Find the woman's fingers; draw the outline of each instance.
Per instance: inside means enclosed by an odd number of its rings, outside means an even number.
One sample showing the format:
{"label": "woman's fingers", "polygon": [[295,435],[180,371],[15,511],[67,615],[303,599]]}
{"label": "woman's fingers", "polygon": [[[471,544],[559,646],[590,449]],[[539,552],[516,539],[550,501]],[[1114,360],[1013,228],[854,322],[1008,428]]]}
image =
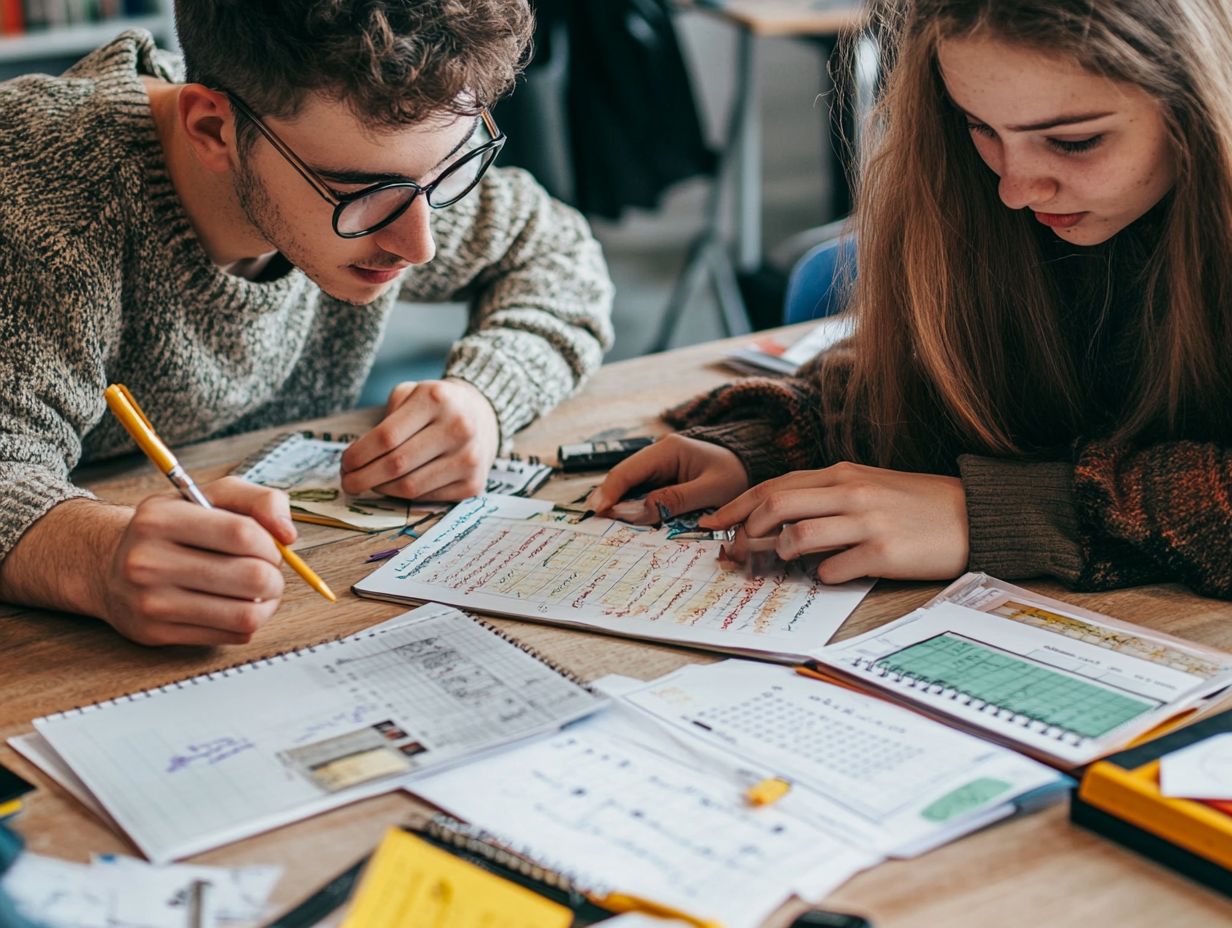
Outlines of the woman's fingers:
{"label": "woman's fingers", "polygon": [[849,513],[850,509],[845,505],[841,492],[833,488],[808,488],[795,490],[779,490],[766,494],[763,499],[743,520],[744,529],[750,536],[759,537],[778,532],[782,526],[808,519],[815,519]]}
{"label": "woman's fingers", "polygon": [[747,487],[747,476],[740,460],[733,452],[719,445],[671,434],[615,466],[601,485],[588,497],[587,506],[604,515],[633,489],[640,486],[657,487],[648,494],[644,510],[638,514],[631,505],[621,510],[634,517],[629,521],[656,522],[661,518],[661,508],[672,516],[724,503]]}
{"label": "woman's fingers", "polygon": [[737,563],[760,562],[768,552],[781,561],[790,561],[813,554],[827,554],[859,545],[867,539],[859,520],[843,516],[829,516],[790,523],[771,533],[758,536],[746,531],[743,525],[737,529],[732,542],[726,546],[722,556]]}
{"label": "woman's fingers", "polygon": [[885,573],[877,568],[877,559],[869,545],[859,545],[829,556],[820,561],[816,569],[816,576],[823,584],[835,585],[873,576],[885,576]]}
{"label": "woman's fingers", "polygon": [[860,521],[847,516],[831,516],[800,521],[784,526],[777,536],[776,552],[782,560],[789,561],[812,554],[832,552],[857,546],[867,541],[867,535]]}
{"label": "woman's fingers", "polygon": [[604,514],[633,488],[641,485],[661,483],[676,479],[679,461],[667,441],[659,441],[618,463],[608,474],[602,483],[588,497],[586,506],[600,514]]}
{"label": "woman's fingers", "polygon": [[766,502],[770,497],[800,489],[814,489],[831,486],[834,482],[825,469],[820,471],[798,471],[765,481],[747,490],[705,518],[703,527],[718,529],[728,528],[746,520],[752,511]]}

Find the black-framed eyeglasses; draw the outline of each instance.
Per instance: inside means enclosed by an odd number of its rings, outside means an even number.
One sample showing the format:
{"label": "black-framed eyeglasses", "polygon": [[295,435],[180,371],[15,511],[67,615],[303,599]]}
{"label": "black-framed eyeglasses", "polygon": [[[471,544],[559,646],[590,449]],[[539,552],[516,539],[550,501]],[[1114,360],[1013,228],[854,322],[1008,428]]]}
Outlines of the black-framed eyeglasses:
{"label": "black-framed eyeglasses", "polygon": [[337,193],[255,114],[253,110],[231,91],[225,91],[235,108],[254,125],[274,148],[313,188],[319,196],[334,207],[332,222],[334,233],[343,238],[358,238],[377,232],[396,220],[410,207],[416,196],[422,194],[431,208],[440,209],[457,203],[474,188],[495,159],[506,140],[486,108],[481,112],[478,125],[458,156],[432,181],[423,185],[409,180],[378,182],[353,193]]}

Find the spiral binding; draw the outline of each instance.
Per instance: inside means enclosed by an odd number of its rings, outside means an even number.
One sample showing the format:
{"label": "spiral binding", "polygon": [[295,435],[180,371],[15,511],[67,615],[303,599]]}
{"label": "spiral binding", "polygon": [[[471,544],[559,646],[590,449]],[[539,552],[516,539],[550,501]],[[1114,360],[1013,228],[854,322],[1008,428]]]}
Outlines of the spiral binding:
{"label": "spiral binding", "polygon": [[206,673],[171,681],[161,685],[122,694],[112,698],[83,706],[77,706],[42,717],[41,722],[82,715],[94,710],[154,697],[161,694],[223,679],[233,674],[238,675],[248,670],[255,670],[309,654],[313,654],[322,649],[335,646],[348,640],[376,636],[395,629],[381,629],[377,628],[329,638],[296,648],[291,648],[247,661],[239,662]]}
{"label": "spiral binding", "polygon": [[[325,639],[308,645],[277,652],[248,661],[238,662],[215,670],[140,690],[136,690],[84,706],[76,706],[42,717],[39,721],[50,721],[83,715],[92,711],[142,699],[152,698],[158,695],[241,674],[248,670],[256,670],[316,652],[321,649],[335,646],[349,640],[378,636],[401,627],[376,628]],[[458,610],[477,624],[528,654],[555,672],[594,696],[595,690],[580,677],[484,620]]]}
{"label": "spiral binding", "polygon": [[420,827],[411,829],[458,850],[482,859],[570,896],[570,906],[575,909],[589,898],[603,895],[606,890],[593,886],[583,887],[575,873],[556,866],[543,863],[525,850],[512,847],[501,837],[476,826],[461,821],[439,812]]}
{"label": "spiral binding", "polygon": [[1044,737],[1078,746],[1088,742],[1089,738],[1079,733],[1035,717],[984,701],[970,693],[941,681],[934,680],[893,666],[879,664],[882,658],[857,658],[852,661],[855,668],[930,695],[943,696],[974,710],[1000,719],[1006,722],[1016,723]]}
{"label": "spiral binding", "polygon": [[523,651],[569,681],[592,695],[597,695],[591,684],[553,659],[546,657],[535,648],[513,637],[508,633],[492,624],[487,620],[462,612],[482,627]]}

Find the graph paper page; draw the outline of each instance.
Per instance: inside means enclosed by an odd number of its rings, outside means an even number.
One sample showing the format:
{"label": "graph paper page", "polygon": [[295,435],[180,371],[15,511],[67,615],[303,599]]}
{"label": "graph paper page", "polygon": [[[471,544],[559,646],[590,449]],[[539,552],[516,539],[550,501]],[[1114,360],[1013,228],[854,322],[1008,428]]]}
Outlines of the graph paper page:
{"label": "graph paper page", "polygon": [[846,835],[886,855],[956,829],[991,810],[1059,779],[1054,771],[1007,749],[963,733],[878,698],[796,674],[786,668],[756,662],[731,660],[709,665],[691,665],[624,695],[623,702],[677,730],[683,738],[696,739],[743,760],[763,773],[786,777],[794,784],[788,807],[796,805],[794,793],[804,787],[812,792],[801,812],[834,834]]}

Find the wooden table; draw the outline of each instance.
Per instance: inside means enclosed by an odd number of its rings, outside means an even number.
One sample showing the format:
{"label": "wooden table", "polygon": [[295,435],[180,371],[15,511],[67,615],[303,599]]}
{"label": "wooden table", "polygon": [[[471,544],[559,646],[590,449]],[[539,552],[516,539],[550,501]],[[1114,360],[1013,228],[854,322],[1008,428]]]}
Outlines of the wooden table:
{"label": "wooden table", "polygon": [[[829,898],[829,907],[866,913],[879,928],[985,928],[1051,926],[1171,928],[1232,924],[1232,902],[1068,823],[1064,806],[985,830],[912,861],[886,863],[852,879]],[[284,603],[276,619],[247,647],[149,649],[127,642],[99,621],[2,605],[4,699],[0,712],[0,736],[29,732],[32,718],[359,630],[401,612],[397,606],[358,599],[346,591],[332,608],[290,574]],[[634,433],[664,430],[655,413],[666,405],[732,378],[713,363],[733,347],[729,340],[607,365],[581,394],[518,437],[521,452],[553,455],[557,445],[624,426]],[[419,804],[400,793],[373,799],[201,855],[199,861],[222,865],[279,864],[286,868],[274,902],[287,907],[372,848],[388,825],[405,820]],[[1040,591],[1211,645],[1232,649],[1232,604],[1199,598],[1176,586],[1160,585],[1095,595],[1073,595],[1051,583],[1030,583]],[[613,671],[648,679],[687,663],[713,660],[708,654],[508,620],[498,623],[587,679]],[[81,861],[93,852],[136,852],[5,744],[2,760],[41,787],[14,823],[33,851]],[[383,536],[369,536],[304,525],[297,546],[336,591],[345,591],[371,569],[365,555],[388,545]],[[842,638],[907,612],[937,592],[937,584],[880,583],[843,627]],[[82,477],[102,497],[131,503],[166,484],[142,459],[133,458]],[[220,476],[278,429],[184,448],[181,459],[201,481]],[[357,430],[376,420],[367,409],[310,424],[337,430]],[[562,500],[578,493],[578,481],[550,482],[544,494]],[[787,924],[787,909],[771,925]]]}

